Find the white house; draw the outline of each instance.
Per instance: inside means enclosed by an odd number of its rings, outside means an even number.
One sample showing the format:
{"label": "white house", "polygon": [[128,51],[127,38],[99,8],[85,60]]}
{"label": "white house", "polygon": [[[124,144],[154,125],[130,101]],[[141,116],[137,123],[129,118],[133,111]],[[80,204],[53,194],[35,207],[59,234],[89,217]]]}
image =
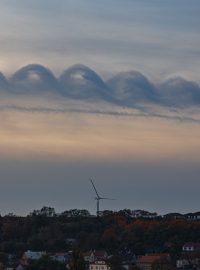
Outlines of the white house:
{"label": "white house", "polygon": [[42,251],[31,251],[29,250],[25,252],[23,256],[27,258],[28,259],[35,260],[39,260],[42,256],[46,255],[46,252]]}
{"label": "white house", "polygon": [[83,253],[84,260],[87,262],[92,263],[96,261],[105,261],[108,257],[108,255],[106,251],[102,250],[93,250],[95,251],[91,251]]}
{"label": "white house", "polygon": [[200,251],[200,243],[194,243],[190,242],[185,244],[184,245],[182,248],[183,251],[191,252],[196,251]]}
{"label": "white house", "polygon": [[110,268],[106,263],[105,261],[94,261],[94,262],[89,264],[89,270],[110,270]]}
{"label": "white house", "polygon": [[189,266],[190,264],[189,260],[185,259],[178,259],[176,262],[176,267],[179,268],[184,268]]}

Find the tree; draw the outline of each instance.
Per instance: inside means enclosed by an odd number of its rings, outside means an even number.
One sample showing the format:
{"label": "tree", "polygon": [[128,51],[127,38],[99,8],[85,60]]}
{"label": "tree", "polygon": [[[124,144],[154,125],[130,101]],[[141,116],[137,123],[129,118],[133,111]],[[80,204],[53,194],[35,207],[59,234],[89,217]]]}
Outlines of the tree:
{"label": "tree", "polygon": [[8,261],[8,255],[6,253],[0,252],[0,262],[4,264],[6,264]]}
{"label": "tree", "polygon": [[85,262],[81,252],[80,249],[76,248],[73,251],[72,256],[72,260],[70,264],[70,270],[85,270]]}
{"label": "tree", "polygon": [[64,263],[61,263],[51,259],[49,256],[43,256],[41,259],[37,260],[29,260],[29,263],[27,267],[27,270],[59,270],[66,270],[66,267]]}
{"label": "tree", "polygon": [[108,265],[110,266],[111,270],[123,270],[124,268],[122,266],[122,262],[119,255],[117,254],[113,255],[108,261]]}
{"label": "tree", "polygon": [[38,215],[49,217],[54,217],[55,215],[55,209],[51,207],[43,206],[45,207],[43,207],[39,210],[35,210],[29,215],[34,216],[38,216]]}

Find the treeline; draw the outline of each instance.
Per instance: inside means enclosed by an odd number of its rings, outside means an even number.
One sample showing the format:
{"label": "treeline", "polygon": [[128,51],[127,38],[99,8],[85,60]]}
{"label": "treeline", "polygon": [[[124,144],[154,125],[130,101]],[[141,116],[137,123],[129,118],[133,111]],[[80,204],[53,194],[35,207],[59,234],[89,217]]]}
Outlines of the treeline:
{"label": "treeline", "polygon": [[0,218],[0,253],[14,254],[20,257],[25,250],[44,250],[48,252],[59,252],[72,250],[75,246],[80,248],[83,251],[94,249],[105,249],[112,254],[118,252],[125,250],[129,250],[137,254],[144,254],[147,252],[168,252],[176,254],[181,251],[182,245],[186,242],[200,242],[200,221],[193,221],[181,219],[177,220],[171,219],[156,219],[134,218],[127,216],[125,211],[121,211],[113,213],[108,211],[100,217],[89,216],[85,215],[81,216],[79,210],[74,216],[70,216],[68,212],[58,215],[42,215],[35,212],[25,217],[20,217],[12,215],[8,215]]}

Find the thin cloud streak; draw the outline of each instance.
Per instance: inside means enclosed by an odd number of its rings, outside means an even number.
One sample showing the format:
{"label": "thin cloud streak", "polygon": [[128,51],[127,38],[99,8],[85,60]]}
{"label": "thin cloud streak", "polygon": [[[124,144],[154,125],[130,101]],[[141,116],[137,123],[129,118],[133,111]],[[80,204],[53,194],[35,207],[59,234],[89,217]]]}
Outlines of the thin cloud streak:
{"label": "thin cloud streak", "polygon": [[52,114],[61,114],[59,113],[66,114],[71,113],[86,114],[105,115],[109,116],[124,117],[133,117],[151,118],[153,117],[163,119],[181,122],[185,122],[192,123],[200,124],[200,119],[192,118],[194,117],[181,116],[177,116],[175,115],[171,116],[166,114],[156,113],[151,110],[144,109],[143,113],[141,108],[141,112],[129,112],[123,111],[125,112],[119,111],[121,112],[105,110],[107,111],[88,109],[90,110],[84,109],[73,108],[67,109],[56,109],[48,107],[29,107],[13,105],[3,105],[5,106],[0,106],[0,111],[17,111],[29,113],[33,113]]}

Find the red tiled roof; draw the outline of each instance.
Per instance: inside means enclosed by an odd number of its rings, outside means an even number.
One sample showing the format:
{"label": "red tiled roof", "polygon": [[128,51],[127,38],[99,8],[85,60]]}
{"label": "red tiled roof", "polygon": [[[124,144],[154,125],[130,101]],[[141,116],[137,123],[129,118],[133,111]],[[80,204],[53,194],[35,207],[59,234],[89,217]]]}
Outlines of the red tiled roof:
{"label": "red tiled roof", "polygon": [[145,255],[140,257],[137,262],[140,263],[147,263],[151,264],[162,259],[163,258],[169,258],[169,255],[167,254],[148,254],[150,255]]}
{"label": "red tiled roof", "polygon": [[147,255],[143,256],[138,259],[138,263],[152,263],[156,261],[161,259],[161,255]]}

